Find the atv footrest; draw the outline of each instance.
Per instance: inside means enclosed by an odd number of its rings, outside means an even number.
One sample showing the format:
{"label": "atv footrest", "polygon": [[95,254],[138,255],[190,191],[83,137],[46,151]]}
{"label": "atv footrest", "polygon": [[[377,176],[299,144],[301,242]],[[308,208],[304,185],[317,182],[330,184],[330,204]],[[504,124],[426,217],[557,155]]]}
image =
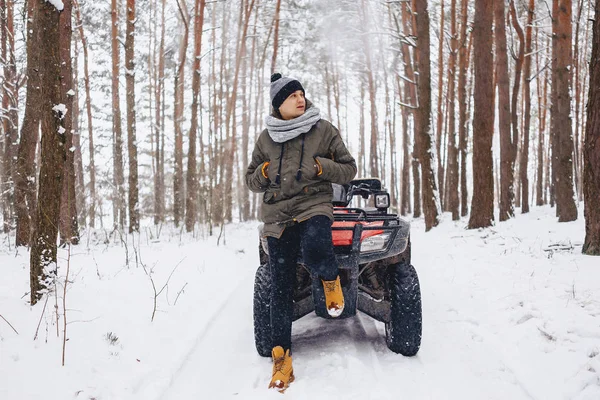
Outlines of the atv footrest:
{"label": "atv footrest", "polygon": [[390,321],[390,302],[387,300],[378,300],[372,297],[363,291],[358,291],[357,305],[357,309],[377,320],[385,323]]}

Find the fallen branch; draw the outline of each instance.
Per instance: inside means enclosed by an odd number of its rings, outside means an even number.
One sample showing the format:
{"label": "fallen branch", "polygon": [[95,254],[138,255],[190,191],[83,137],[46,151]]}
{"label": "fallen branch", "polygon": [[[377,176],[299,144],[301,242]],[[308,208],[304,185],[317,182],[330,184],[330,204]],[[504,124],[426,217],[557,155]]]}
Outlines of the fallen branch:
{"label": "fallen branch", "polygon": [[174,304],[175,306],[180,295],[184,290],[188,283],[186,282],[184,285],[177,294],[175,301],[174,300]]}
{"label": "fallen branch", "polygon": [[539,326],[538,328],[539,332],[547,339],[550,341],[556,341],[556,337],[540,328]]}
{"label": "fallen branch", "polygon": [[46,296],[46,300],[43,308],[41,316],[40,314],[40,319],[37,326],[35,334],[33,340],[36,340],[38,335],[40,325],[45,311],[49,296]]}
{"label": "fallen branch", "polygon": [[1,318],[12,328],[15,333],[19,334],[17,330],[12,326],[8,320],[1,315],[3,314],[0,314],[0,318]]}

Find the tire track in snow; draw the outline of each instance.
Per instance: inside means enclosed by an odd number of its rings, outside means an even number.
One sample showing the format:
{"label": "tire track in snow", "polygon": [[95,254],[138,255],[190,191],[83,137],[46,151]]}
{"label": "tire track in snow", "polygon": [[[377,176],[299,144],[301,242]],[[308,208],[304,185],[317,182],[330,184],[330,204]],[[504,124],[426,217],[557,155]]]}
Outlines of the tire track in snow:
{"label": "tire track in snow", "polygon": [[[223,328],[218,321],[226,317],[230,308],[235,308],[233,305],[235,300],[239,300],[241,289],[248,284],[249,277],[253,283],[254,270],[248,270],[249,272],[239,279],[237,283],[229,293],[223,299],[215,309],[198,335],[194,344],[186,354],[176,370],[172,374],[168,384],[163,391],[157,398],[157,400],[163,400],[170,399],[170,393],[176,389],[178,383],[185,374],[188,369],[193,366],[197,358],[204,358],[199,352],[204,345],[206,337],[213,331],[218,328]],[[215,355],[209,354],[205,361],[206,364],[210,363]],[[241,302],[243,304],[248,303],[247,299],[244,298]],[[229,348],[225,347],[222,351],[229,352]],[[201,387],[201,383],[196,380],[199,384]],[[233,314],[239,314],[237,311]]]}

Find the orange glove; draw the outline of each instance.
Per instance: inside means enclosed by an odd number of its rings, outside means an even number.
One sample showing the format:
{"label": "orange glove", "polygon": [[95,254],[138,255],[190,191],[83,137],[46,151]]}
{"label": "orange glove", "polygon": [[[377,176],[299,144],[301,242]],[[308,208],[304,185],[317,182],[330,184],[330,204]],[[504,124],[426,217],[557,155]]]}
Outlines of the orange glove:
{"label": "orange glove", "polygon": [[267,176],[266,170],[270,164],[270,163],[271,162],[267,161],[265,162],[264,162],[261,168],[261,172],[264,178],[267,179],[268,179],[268,174]]}
{"label": "orange glove", "polygon": [[318,176],[322,175],[323,171],[321,163],[315,158],[315,162],[316,162],[315,166],[317,169],[317,176]]}

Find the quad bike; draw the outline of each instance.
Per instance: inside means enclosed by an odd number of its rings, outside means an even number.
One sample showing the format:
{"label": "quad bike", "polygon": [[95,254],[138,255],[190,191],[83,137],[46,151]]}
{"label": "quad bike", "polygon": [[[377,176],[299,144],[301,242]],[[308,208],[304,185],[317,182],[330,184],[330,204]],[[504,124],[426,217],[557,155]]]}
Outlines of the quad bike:
{"label": "quad bike", "polygon": [[[410,224],[395,214],[388,213],[390,198],[378,179],[357,179],[346,185],[333,185],[334,222],[332,229],[333,243],[338,264],[345,304],[343,312],[338,318],[354,317],[358,310],[385,324],[386,343],[389,349],[405,356],[415,356],[421,346],[422,316],[420,286],[415,268],[411,264]],[[254,334],[257,351],[263,357],[271,356],[270,295],[271,287],[267,244],[261,233],[259,246],[260,264],[255,276],[254,297]],[[294,321],[314,311],[317,315],[326,319],[331,319],[326,309],[323,287],[319,278],[312,275],[300,258],[297,265],[297,279],[294,294]],[[354,196],[360,196],[366,201],[370,201],[374,207],[354,208],[348,207]]]}

